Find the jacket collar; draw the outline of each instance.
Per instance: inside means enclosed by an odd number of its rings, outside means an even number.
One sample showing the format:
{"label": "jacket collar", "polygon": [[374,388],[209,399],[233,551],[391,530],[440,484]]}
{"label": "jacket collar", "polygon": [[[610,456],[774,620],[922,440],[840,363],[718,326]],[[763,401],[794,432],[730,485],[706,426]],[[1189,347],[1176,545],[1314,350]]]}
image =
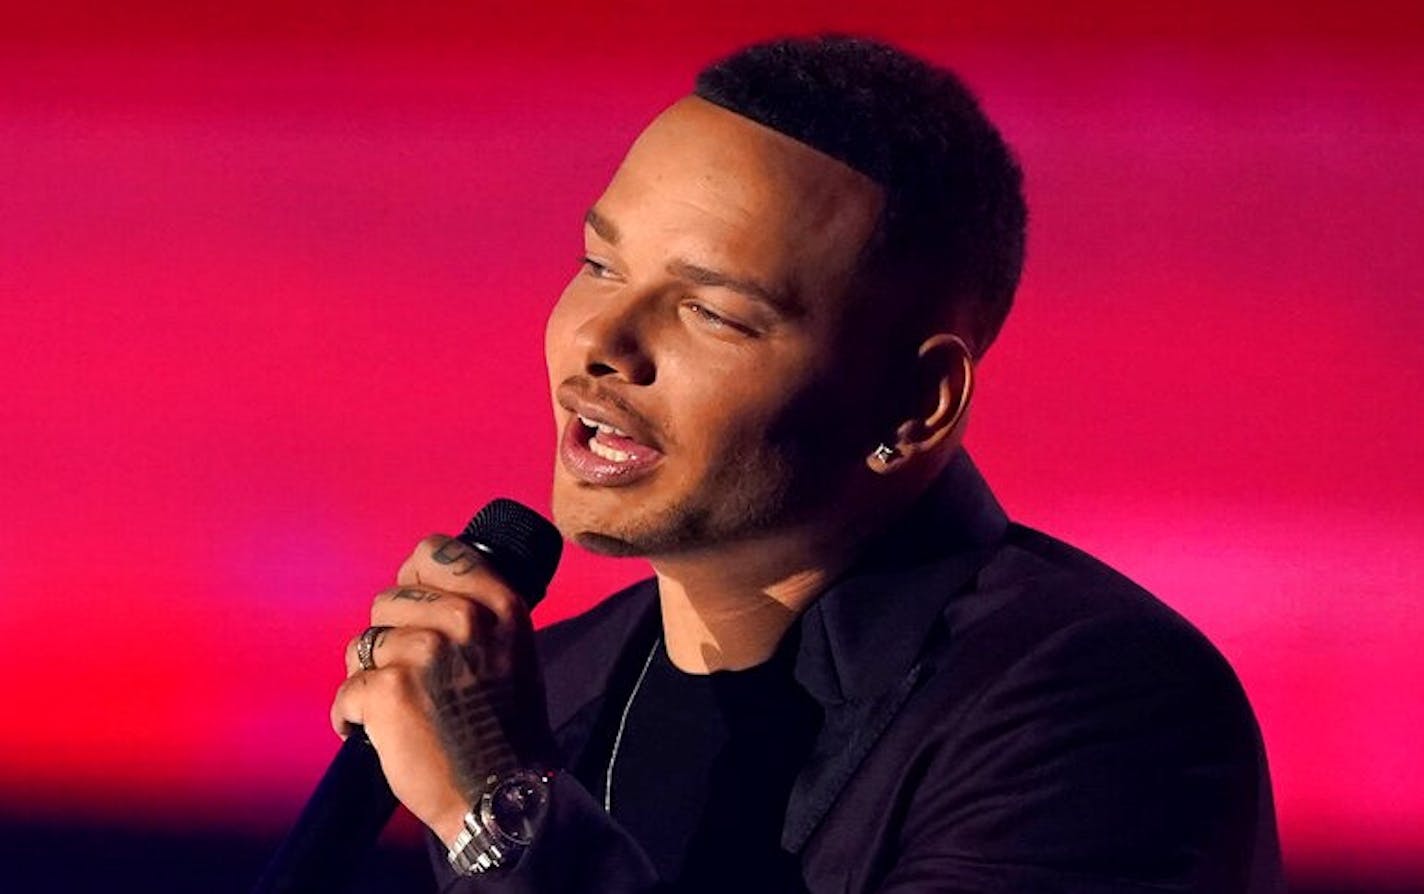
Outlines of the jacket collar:
{"label": "jacket collar", "polygon": [[863,554],[854,571],[826,591],[804,615],[795,677],[824,708],[824,720],[812,753],[794,781],[782,829],[782,847],[795,854],[803,848],[861,764],[930,668],[919,658],[948,603],[991,557],[1007,528],[1007,519],[965,452],[961,451],[913,508],[875,539]]}
{"label": "jacket collar", "polygon": [[801,651],[797,661],[796,678],[823,705],[868,698],[885,689],[905,675],[950,597],[978,570],[1007,529],[1007,518],[965,451],[961,450],[911,510],[874,540],[851,572],[832,586],[809,608],[803,620]]}

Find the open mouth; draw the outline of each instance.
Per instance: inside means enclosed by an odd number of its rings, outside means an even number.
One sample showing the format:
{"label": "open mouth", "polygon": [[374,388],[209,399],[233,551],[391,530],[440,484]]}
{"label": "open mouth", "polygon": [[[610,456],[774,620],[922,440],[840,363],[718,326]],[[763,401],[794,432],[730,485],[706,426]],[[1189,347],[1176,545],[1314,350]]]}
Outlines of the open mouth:
{"label": "open mouth", "polygon": [[580,415],[576,417],[581,425],[587,429],[587,445],[589,450],[599,457],[615,462],[628,462],[634,458],[639,448],[646,448],[625,432],[609,424],[599,422]]}
{"label": "open mouth", "polygon": [[630,483],[653,469],[664,456],[658,449],[635,440],[630,434],[611,424],[576,413],[568,422],[560,451],[560,456],[564,466],[578,478],[592,484],[613,485]]}

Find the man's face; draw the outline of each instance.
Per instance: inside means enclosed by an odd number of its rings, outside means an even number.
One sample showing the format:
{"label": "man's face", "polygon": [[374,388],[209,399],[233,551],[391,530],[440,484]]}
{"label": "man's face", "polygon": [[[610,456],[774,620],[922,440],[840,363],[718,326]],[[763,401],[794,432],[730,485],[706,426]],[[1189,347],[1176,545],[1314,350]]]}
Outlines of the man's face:
{"label": "man's face", "polygon": [[861,250],[874,230],[883,194],[867,177],[805,145],[698,98],[688,97],[670,107],[644,131],[591,211],[585,226],[585,260],[548,318],[545,347],[560,443],[553,498],[554,517],[565,534],[597,552],[659,556],[711,549],[801,523],[844,493],[878,436],[865,425],[879,380],[873,352],[860,347],[883,342],[847,289]]}

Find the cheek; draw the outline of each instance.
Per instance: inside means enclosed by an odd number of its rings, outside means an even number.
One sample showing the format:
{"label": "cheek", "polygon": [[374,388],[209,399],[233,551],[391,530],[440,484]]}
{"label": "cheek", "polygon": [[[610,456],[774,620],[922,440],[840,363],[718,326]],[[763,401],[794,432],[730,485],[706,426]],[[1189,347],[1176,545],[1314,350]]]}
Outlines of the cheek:
{"label": "cheek", "polygon": [[745,459],[770,452],[782,452],[788,445],[786,439],[800,434],[806,420],[802,395],[807,383],[797,382],[798,370],[762,361],[721,365],[709,370],[703,357],[698,369],[667,369],[667,382],[686,383],[669,396],[674,416],[687,444],[697,444],[697,452],[713,460]]}
{"label": "cheek", "polygon": [[864,436],[866,409],[831,371],[822,370],[821,375],[801,381],[797,388],[789,390],[774,414],[765,419],[762,437],[782,455],[802,466],[824,472],[858,456]]}

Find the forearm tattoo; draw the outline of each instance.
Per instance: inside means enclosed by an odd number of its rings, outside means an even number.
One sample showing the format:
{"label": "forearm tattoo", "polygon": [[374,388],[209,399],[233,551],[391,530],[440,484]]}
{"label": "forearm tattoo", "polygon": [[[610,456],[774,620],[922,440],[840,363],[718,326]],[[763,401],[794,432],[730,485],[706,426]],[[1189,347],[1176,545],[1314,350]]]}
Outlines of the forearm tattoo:
{"label": "forearm tattoo", "polygon": [[464,680],[451,680],[437,688],[436,725],[447,752],[453,757],[461,791],[472,800],[483,792],[486,777],[492,773],[505,773],[520,766],[516,752],[519,726],[514,686],[507,678],[479,682],[463,674]]}
{"label": "forearm tattoo", "polygon": [[[483,793],[486,777],[492,773],[504,773],[521,766],[521,756],[537,755],[548,749],[542,743],[531,741],[537,728],[524,714],[530,706],[518,703],[515,668],[507,666],[512,643],[489,644],[494,648],[476,650],[448,663],[441,662],[434,668],[435,724],[447,752],[453,757],[462,792],[472,800]],[[432,553],[433,560],[460,576],[484,565],[479,551],[453,538]],[[442,597],[439,593],[402,588],[392,598],[431,602]]]}

